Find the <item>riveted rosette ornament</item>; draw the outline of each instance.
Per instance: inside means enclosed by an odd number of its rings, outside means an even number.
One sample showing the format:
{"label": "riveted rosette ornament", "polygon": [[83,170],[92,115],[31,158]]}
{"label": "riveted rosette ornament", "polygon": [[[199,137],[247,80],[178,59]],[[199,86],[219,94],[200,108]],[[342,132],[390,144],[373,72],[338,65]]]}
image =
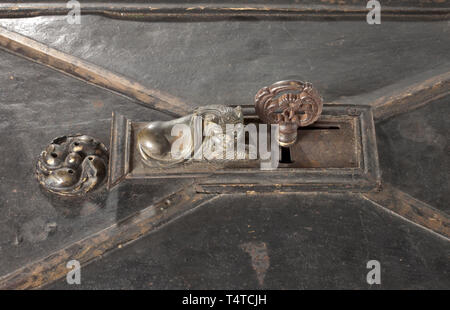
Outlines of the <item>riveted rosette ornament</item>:
{"label": "riveted rosette ornament", "polygon": [[82,135],[75,135],[71,136],[64,136],[54,139],[39,156],[36,166],[36,175],[39,182],[46,190],[55,194],[66,196],[77,196],[82,195],[96,188],[104,180],[107,173],[108,155],[106,147],[100,142],[90,136]]}
{"label": "riveted rosette ornament", "polygon": [[294,144],[297,138],[297,133],[298,127],[308,126],[318,120],[322,112],[323,102],[317,90],[308,82],[290,80],[286,81],[280,81],[259,90],[255,97],[255,110],[262,122],[269,124],[277,124],[281,127],[278,141],[281,146],[288,146]]}

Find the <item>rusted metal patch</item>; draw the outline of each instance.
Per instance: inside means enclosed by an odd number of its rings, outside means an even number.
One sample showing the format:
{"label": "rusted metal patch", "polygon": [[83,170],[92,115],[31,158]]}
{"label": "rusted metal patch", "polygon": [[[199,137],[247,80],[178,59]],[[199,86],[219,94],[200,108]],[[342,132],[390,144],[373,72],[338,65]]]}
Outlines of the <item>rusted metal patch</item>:
{"label": "rusted metal patch", "polygon": [[241,249],[248,253],[251,258],[252,267],[255,271],[258,282],[261,287],[264,285],[264,281],[266,273],[270,265],[270,258],[268,254],[268,250],[266,242],[249,242],[247,243],[241,244]]}

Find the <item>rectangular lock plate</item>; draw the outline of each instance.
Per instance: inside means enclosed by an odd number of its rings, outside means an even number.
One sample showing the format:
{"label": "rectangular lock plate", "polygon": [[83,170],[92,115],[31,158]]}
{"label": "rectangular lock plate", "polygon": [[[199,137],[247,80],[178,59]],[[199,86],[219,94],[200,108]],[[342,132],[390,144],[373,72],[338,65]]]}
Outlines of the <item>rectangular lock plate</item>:
{"label": "rectangular lock plate", "polygon": [[[260,160],[216,161],[194,161],[174,165],[170,167],[161,167],[156,163],[148,165],[143,162],[136,146],[137,133],[149,122],[135,122],[113,112],[111,138],[111,149],[108,186],[112,187],[122,181],[128,181],[161,178],[195,178],[198,186],[197,190],[203,192],[225,193],[229,192],[268,191],[314,191],[318,190],[335,191],[349,190],[358,191],[368,191],[380,185],[380,176],[372,112],[369,106],[341,105],[325,105],[320,119],[315,123],[307,127],[299,128],[297,143],[289,149],[280,149],[280,164],[276,170],[260,170]],[[260,123],[252,108],[243,107],[250,111],[244,118],[244,123]]]}

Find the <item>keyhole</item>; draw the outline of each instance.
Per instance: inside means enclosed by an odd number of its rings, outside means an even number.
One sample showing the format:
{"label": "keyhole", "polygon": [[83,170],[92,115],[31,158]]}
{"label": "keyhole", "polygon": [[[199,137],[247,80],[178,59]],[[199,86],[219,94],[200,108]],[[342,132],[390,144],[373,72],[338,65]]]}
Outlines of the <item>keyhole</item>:
{"label": "keyhole", "polygon": [[281,163],[289,164],[294,162],[292,160],[291,158],[291,155],[290,148],[286,147],[281,147],[281,157],[279,161]]}

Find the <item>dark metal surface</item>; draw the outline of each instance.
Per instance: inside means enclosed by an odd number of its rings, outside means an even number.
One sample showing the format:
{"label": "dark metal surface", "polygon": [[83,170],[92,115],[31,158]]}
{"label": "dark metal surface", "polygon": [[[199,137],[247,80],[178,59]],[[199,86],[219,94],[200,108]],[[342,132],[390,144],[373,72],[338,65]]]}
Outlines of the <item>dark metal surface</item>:
{"label": "dark metal surface", "polygon": [[[365,10],[360,9],[353,21],[325,21],[326,9],[320,11],[322,22],[303,21],[255,20],[218,22],[160,23],[122,21],[84,14],[80,25],[69,25],[63,16],[45,16],[33,18],[0,20],[1,26],[32,38],[28,39],[0,29],[0,46],[82,80],[78,81],[42,66],[0,51],[0,156],[4,160],[0,166],[0,288],[35,288],[65,276],[67,260],[78,259],[83,264],[82,288],[367,288],[365,263],[370,259],[380,259],[382,266],[383,288],[448,288],[449,237],[447,156],[448,148],[446,110],[450,85],[449,26],[447,20],[435,22],[388,22],[389,17],[376,27],[365,24]],[[388,119],[377,126],[383,181],[381,190],[362,194],[286,194],[282,188],[273,195],[261,195],[253,188],[245,195],[216,195],[195,186],[192,180],[146,180],[142,182],[120,184],[109,193],[102,191],[91,197],[70,204],[42,193],[33,177],[35,158],[52,137],[79,131],[109,142],[111,111],[137,121],[169,120],[167,115],[133,104],[137,102],[176,115],[182,115],[196,106],[211,104],[239,105],[249,102],[260,87],[282,79],[309,79],[320,91],[326,104],[371,105],[377,120]],[[440,12],[427,11],[422,15],[446,17],[446,3],[414,3]],[[170,224],[130,246],[126,244],[148,234],[166,223]],[[123,249],[89,265],[92,261],[119,247]],[[18,16],[43,13],[16,9]],[[66,288],[63,281],[49,288]],[[413,1],[396,2],[404,8]],[[118,96],[101,87],[128,97]],[[46,44],[64,53],[49,49]]]}
{"label": "dark metal surface", "polygon": [[[69,286],[64,279],[46,288],[49,289],[221,289],[378,289],[448,289],[450,283],[448,257],[450,253],[450,243],[416,228],[355,195],[327,194],[301,194],[279,195],[247,195],[227,196],[204,205],[192,213],[127,247],[118,250],[82,270],[80,286]],[[372,287],[366,283],[366,262],[372,259],[380,260],[382,266],[381,285]],[[262,251],[265,265],[255,262],[258,252]]]}
{"label": "dark metal surface", "polygon": [[449,173],[450,169],[450,144],[449,140],[450,124],[448,117],[450,113],[450,97],[448,96],[422,108],[387,120],[377,124],[378,146],[381,166],[384,180],[411,195],[448,214],[450,213]]}
{"label": "dark metal surface", "polygon": [[253,102],[255,93],[262,87],[279,80],[293,79],[308,80],[320,91],[325,103],[340,101],[345,97],[359,96],[354,102],[359,103],[377,90],[383,90],[373,98],[378,99],[386,94],[395,83],[417,78],[421,81],[426,77],[425,72],[449,68],[450,60],[448,49],[450,42],[448,22],[383,22],[381,27],[368,26],[365,20],[336,22],[271,22],[267,21],[196,23],[145,23],[122,21],[87,15],[81,17],[81,25],[68,25],[64,17],[46,17],[23,19],[4,19],[0,21],[2,26],[35,39],[40,42],[133,79],[147,87],[160,90],[181,98],[190,108],[183,112],[184,116],[195,106],[211,104],[242,105]]}

